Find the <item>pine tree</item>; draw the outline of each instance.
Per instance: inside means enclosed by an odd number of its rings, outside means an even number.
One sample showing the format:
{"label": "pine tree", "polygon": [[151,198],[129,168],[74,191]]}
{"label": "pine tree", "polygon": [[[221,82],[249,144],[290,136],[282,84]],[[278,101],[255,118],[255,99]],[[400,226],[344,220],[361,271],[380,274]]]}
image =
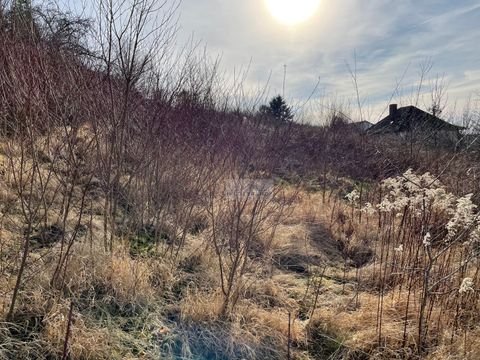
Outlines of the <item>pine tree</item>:
{"label": "pine tree", "polygon": [[260,112],[264,115],[266,115],[282,122],[292,121],[293,115],[291,109],[284,100],[282,96],[279,95],[271,99],[268,106],[264,105],[260,107]]}

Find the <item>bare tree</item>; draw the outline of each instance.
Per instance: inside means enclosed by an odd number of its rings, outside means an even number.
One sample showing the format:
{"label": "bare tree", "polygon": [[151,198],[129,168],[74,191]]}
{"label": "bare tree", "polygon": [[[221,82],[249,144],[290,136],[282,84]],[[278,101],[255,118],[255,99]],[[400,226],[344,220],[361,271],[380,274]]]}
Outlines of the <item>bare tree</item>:
{"label": "bare tree", "polygon": [[[100,108],[107,106],[106,116],[98,127],[95,123],[95,131],[107,130],[102,136],[105,141],[97,144],[99,165],[102,170],[106,192],[104,208],[104,244],[107,249],[112,249],[118,205],[118,191],[122,185],[120,179],[125,170],[125,157],[127,149],[128,134],[133,123],[133,115],[137,101],[140,95],[139,91],[147,73],[153,64],[160,61],[168,52],[168,46],[176,31],[175,18],[175,11],[178,6],[178,1],[165,1],[159,4],[152,0],[140,0],[124,1],[117,3],[106,0],[98,0],[97,5],[98,18],[97,22],[98,28],[94,35],[97,41],[101,68],[105,74],[106,88],[108,96],[101,101]],[[108,238],[107,228],[110,224],[110,238]]]}

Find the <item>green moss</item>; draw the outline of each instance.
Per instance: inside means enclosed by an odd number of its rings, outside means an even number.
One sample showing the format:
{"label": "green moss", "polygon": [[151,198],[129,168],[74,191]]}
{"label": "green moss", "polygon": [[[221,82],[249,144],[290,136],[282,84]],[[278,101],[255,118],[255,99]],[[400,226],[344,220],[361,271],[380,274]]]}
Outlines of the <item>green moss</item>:
{"label": "green moss", "polygon": [[145,257],[154,256],[156,253],[157,245],[161,242],[170,243],[172,240],[171,236],[165,231],[160,231],[156,229],[153,225],[148,225],[137,231],[137,233],[129,238],[130,246],[130,255],[133,257]]}

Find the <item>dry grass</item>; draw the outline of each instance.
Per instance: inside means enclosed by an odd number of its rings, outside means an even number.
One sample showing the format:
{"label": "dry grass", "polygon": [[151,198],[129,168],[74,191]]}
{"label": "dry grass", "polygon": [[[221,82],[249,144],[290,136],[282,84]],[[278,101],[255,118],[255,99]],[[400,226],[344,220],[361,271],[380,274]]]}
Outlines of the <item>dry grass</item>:
{"label": "dry grass", "polygon": [[188,290],[186,295],[179,305],[181,317],[182,321],[198,323],[204,322],[215,321],[219,319],[222,305],[222,296],[218,291],[214,293],[206,293],[197,289],[191,289],[193,290]]}
{"label": "dry grass", "polygon": [[[96,328],[92,323],[88,324],[89,319],[85,319],[79,312],[75,311],[72,317],[72,324],[69,342],[70,355],[74,358],[81,359],[92,359],[97,358],[105,359],[109,358],[111,349],[109,345],[109,338],[111,337],[107,328]],[[60,351],[63,347],[67,331],[67,327],[69,314],[69,303],[59,303],[54,305],[44,319],[46,325],[42,332],[42,338],[49,347],[49,352],[53,354],[61,355]]]}
{"label": "dry grass", "polygon": [[474,360],[480,358],[480,330],[476,329],[468,334],[467,336],[460,334],[452,340],[452,334],[448,332],[444,334],[443,343],[432,351],[432,353],[427,356],[426,359],[431,360],[439,359],[454,360]]}
{"label": "dry grass", "polygon": [[[360,349],[368,353],[370,353],[376,349],[380,340],[381,346],[391,349],[401,349],[403,346],[403,319],[405,315],[405,302],[396,298],[394,300],[389,296],[384,299],[384,309],[381,340],[375,336],[376,330],[377,317],[378,297],[367,293],[360,295],[359,306],[355,307],[352,299],[353,293],[348,296],[338,294],[337,304],[325,304],[325,307],[320,307],[316,314],[316,319],[327,325],[329,329],[342,334],[345,338],[345,345],[354,349]],[[415,346],[415,327],[412,326],[407,329],[407,342],[406,346]],[[409,316],[413,319],[414,309],[409,310]]]}
{"label": "dry grass", "polygon": [[[60,249],[59,244],[30,254],[28,278],[22,290],[17,319],[39,319],[37,326],[25,326],[26,336],[19,337],[15,328],[21,324],[0,324],[0,334],[5,345],[0,348],[0,357],[8,358],[15,348],[21,348],[21,355],[62,357],[71,300],[74,304],[68,346],[71,359],[152,359],[161,354],[167,359],[285,359],[289,335],[294,359],[311,360],[319,358],[414,358],[416,350],[416,307],[411,306],[406,310],[406,291],[386,291],[384,295],[381,334],[378,328],[378,280],[375,266],[371,262],[362,267],[360,288],[352,256],[347,250],[361,246],[374,247],[376,220],[368,221],[350,217],[351,207],[335,195],[324,203],[322,193],[294,192],[298,196],[293,206],[291,215],[278,226],[268,252],[252,260],[250,272],[244,279],[238,295],[239,301],[235,312],[222,317],[222,296],[216,259],[205,244],[206,238],[202,233],[188,236],[176,261],[159,257],[130,257],[127,239],[117,242],[112,253],[104,252],[102,216],[94,215],[90,227],[92,233],[73,245],[72,256],[63,277],[64,289],[52,289],[50,281]],[[478,357],[478,328],[468,332],[466,341],[461,333],[452,337],[447,331],[441,344],[431,344],[428,356],[432,359],[474,359]],[[10,228],[2,225],[0,237],[11,239],[15,228],[15,216],[10,216]],[[14,277],[2,276],[0,283],[2,289],[12,289]],[[0,308],[4,313],[9,301],[9,291],[0,296]],[[410,320],[404,341],[404,320],[406,312]],[[66,226],[74,226],[75,212]],[[433,309],[433,318],[442,316]],[[9,189],[4,188],[4,195],[8,197]],[[292,316],[289,334],[289,312]],[[53,208],[52,215],[59,216]]]}

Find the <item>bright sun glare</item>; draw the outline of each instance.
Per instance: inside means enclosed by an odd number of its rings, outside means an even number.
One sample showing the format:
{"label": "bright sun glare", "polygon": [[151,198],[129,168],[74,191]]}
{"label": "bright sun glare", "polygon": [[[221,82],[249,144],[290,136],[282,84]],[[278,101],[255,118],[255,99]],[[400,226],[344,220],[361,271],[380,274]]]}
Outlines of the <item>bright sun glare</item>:
{"label": "bright sun glare", "polygon": [[267,8],[276,20],[286,25],[291,26],[304,22],[314,15],[318,8],[321,0],[265,0]]}

